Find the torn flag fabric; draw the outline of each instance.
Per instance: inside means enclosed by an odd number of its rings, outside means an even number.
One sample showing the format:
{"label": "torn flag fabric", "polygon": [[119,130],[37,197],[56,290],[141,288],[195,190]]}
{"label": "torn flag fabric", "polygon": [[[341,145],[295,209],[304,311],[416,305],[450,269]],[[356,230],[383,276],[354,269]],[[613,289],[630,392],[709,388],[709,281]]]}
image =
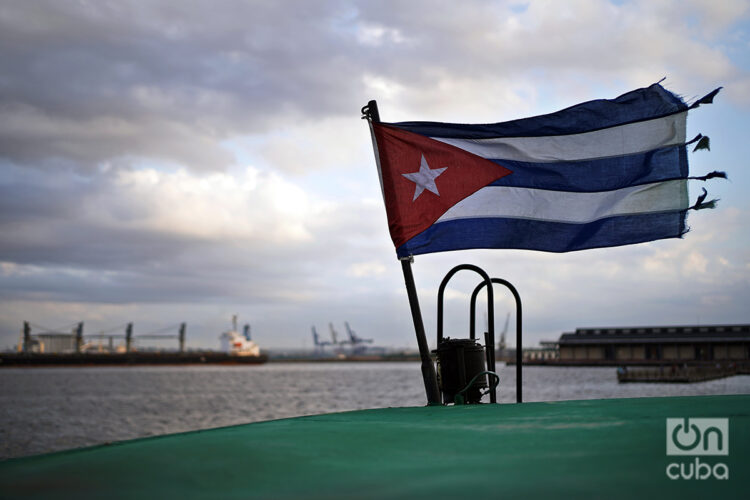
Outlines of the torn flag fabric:
{"label": "torn flag fabric", "polygon": [[657,83],[625,94],[613,100],[593,100],[551,114],[493,124],[473,125],[427,122],[382,123],[371,120],[371,129],[390,232],[399,257],[451,250],[478,248],[528,249],[557,252],[616,246],[682,236],[686,231],[686,215],[689,205],[687,186],[688,172],[686,126],[687,110],[712,101],[718,89],[690,106]]}

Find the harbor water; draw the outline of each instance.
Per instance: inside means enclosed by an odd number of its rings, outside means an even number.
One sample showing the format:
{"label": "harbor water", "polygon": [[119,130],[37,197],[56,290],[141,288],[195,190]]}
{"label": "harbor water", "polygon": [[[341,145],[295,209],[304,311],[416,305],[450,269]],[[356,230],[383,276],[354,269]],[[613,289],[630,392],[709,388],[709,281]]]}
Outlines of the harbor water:
{"label": "harbor water", "polygon": [[[0,370],[0,459],[30,455],[122,440],[289,417],[359,409],[401,406],[423,406],[426,402],[419,363],[340,362],[336,363],[273,363],[257,366],[76,367],[34,368],[8,368]],[[524,368],[524,401],[550,401],[605,398],[695,395],[750,394],[750,376],[739,376],[693,384],[618,384],[615,367],[596,368],[531,366]],[[499,402],[515,403],[515,366],[500,366]]]}

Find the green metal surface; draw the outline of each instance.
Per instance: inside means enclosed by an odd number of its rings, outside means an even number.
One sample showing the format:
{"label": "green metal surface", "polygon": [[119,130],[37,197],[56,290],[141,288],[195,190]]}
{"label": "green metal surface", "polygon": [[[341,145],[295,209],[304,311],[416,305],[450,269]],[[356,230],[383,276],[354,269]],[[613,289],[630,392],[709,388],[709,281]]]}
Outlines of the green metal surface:
{"label": "green metal surface", "polygon": [[[315,498],[635,498],[746,498],[750,482],[750,396],[708,396],[702,397],[622,399],[544,403],[379,409],[280,420],[130,441],[104,446],[0,462],[0,498]],[[695,457],[666,456],[666,417],[729,418],[729,456],[698,457],[700,461],[711,465],[721,462],[728,466],[729,479],[667,479],[666,468],[671,462],[694,463]]]}

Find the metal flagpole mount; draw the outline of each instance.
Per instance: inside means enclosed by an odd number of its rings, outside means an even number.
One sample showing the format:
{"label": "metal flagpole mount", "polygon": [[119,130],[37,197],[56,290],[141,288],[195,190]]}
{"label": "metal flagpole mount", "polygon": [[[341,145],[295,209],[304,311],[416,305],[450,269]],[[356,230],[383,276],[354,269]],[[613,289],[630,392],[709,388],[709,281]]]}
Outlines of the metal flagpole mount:
{"label": "metal flagpole mount", "polygon": [[376,123],[380,123],[380,119],[376,100],[372,100],[366,105],[361,108],[362,119],[366,119]]}

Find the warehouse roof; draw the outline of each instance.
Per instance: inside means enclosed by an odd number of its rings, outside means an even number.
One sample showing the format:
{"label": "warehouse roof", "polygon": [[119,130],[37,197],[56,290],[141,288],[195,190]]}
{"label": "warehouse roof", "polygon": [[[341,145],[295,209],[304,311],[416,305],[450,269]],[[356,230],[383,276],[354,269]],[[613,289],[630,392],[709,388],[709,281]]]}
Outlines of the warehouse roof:
{"label": "warehouse roof", "polygon": [[750,324],[736,324],[732,325],[703,325],[681,326],[629,327],[585,328],[578,328],[575,332],[565,333],[561,335],[559,342],[560,346],[580,344],[648,343],[683,343],[708,342],[717,343],[750,342]]}

